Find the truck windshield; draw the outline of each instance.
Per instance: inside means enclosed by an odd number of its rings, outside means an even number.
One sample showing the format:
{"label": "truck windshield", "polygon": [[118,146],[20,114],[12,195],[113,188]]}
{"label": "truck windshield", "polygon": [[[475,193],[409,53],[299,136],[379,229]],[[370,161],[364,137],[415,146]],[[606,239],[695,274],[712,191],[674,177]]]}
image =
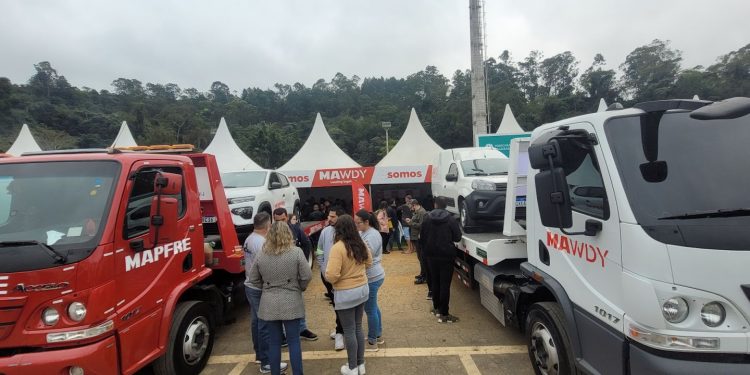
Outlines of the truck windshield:
{"label": "truck windshield", "polygon": [[120,167],[118,163],[110,161],[66,161],[61,162],[13,163],[0,164],[0,272],[15,272],[46,268],[61,264],[77,262],[86,257],[97,245],[109,212],[114,186]]}
{"label": "truck windshield", "polygon": [[746,193],[750,182],[750,176],[747,172],[747,164],[750,159],[750,115],[730,120],[697,120],[690,118],[688,112],[668,112],[662,117],[658,130],[658,161],[666,162],[666,178],[659,182],[647,182],[640,168],[647,162],[642,143],[640,116],[634,116],[610,119],[605,125],[605,130],[629,202],[638,223],[646,228],[649,235],[665,243],[695,247],[734,250],[750,250],[750,196]]}
{"label": "truck windshield", "polygon": [[506,175],[508,172],[508,159],[486,158],[481,159],[465,160],[460,163],[465,176],[477,176],[500,175]]}
{"label": "truck windshield", "polygon": [[267,173],[266,171],[242,171],[240,172],[231,172],[223,173],[221,176],[224,188],[259,187],[264,186]]}

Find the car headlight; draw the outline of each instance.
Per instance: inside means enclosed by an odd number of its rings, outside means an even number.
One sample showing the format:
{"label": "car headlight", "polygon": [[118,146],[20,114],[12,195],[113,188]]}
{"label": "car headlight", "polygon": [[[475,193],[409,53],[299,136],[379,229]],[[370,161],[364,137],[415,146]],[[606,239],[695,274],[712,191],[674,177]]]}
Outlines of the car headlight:
{"label": "car headlight", "polygon": [[496,186],[494,182],[478,179],[473,181],[472,182],[471,186],[473,190],[489,191],[493,191],[496,190]]}
{"label": "car headlight", "polygon": [[721,325],[724,321],[726,317],[726,311],[722,304],[715,301],[705,304],[701,310],[701,319],[705,325],[713,328]]}
{"label": "car headlight", "polygon": [[683,321],[687,318],[689,312],[689,308],[687,302],[683,298],[677,297],[666,300],[662,306],[662,313],[665,319],[671,323],[679,323]]}
{"label": "car headlight", "polygon": [[253,208],[251,207],[240,207],[238,208],[234,208],[231,210],[232,214],[242,217],[244,219],[252,219],[253,215]]}
{"label": "car headlight", "polygon": [[68,315],[70,319],[76,322],[80,322],[85,318],[87,310],[84,304],[79,302],[74,302],[69,305],[68,310]]}
{"label": "car headlight", "polygon": [[227,198],[228,204],[235,204],[251,202],[255,200],[255,196],[247,196],[243,197]]}
{"label": "car headlight", "polygon": [[47,307],[42,313],[42,320],[44,324],[49,326],[53,326],[59,321],[60,315],[58,311],[55,308],[51,307]]}

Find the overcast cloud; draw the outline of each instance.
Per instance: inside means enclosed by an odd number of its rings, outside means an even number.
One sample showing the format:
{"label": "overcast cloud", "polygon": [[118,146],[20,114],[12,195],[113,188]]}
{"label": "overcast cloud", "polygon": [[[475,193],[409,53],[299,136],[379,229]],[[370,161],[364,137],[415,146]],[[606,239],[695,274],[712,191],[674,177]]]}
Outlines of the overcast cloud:
{"label": "overcast cloud", "polygon": [[[456,69],[470,69],[468,0],[340,0],[196,1],[174,0],[82,1],[0,0],[0,74],[15,83],[25,83],[35,72],[33,65],[46,60],[74,86],[112,90],[111,82],[118,78],[132,78],[151,83],[177,83],[182,89],[193,87],[206,92],[214,80],[223,82],[236,92],[248,87],[270,88],[275,83],[312,85],[319,77],[328,81],[338,72],[363,77],[404,77],[434,64],[449,79]],[[630,51],[655,39],[671,40],[672,47],[683,51],[683,68],[713,64],[717,57],[750,43],[750,32],[746,22],[750,9],[750,0],[703,1],[647,0],[566,0],[512,1],[486,0],[487,57],[496,57],[506,48],[518,62],[533,49],[543,50],[545,58],[569,49],[579,60],[581,72],[590,65],[595,53],[602,53],[611,67],[617,69]]]}

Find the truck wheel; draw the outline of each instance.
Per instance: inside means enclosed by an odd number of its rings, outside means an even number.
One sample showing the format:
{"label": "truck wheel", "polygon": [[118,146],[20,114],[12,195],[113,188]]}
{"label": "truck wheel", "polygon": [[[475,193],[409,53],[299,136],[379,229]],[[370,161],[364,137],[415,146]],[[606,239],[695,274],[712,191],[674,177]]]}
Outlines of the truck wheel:
{"label": "truck wheel", "polygon": [[166,353],[155,362],[153,368],[156,375],[172,375],[179,374],[198,375],[206,365],[211,353],[214,341],[215,318],[212,310],[207,303],[196,301],[186,301],[178,304],[175,310],[169,335]]}
{"label": "truck wheel", "polygon": [[569,337],[563,312],[559,304],[552,302],[541,302],[531,305],[526,321],[526,333],[529,356],[536,375],[571,375],[577,373],[574,364]]}
{"label": "truck wheel", "polygon": [[459,211],[460,225],[462,230],[466,233],[470,233],[473,231],[475,223],[468,214],[468,209],[464,199],[459,200]]}

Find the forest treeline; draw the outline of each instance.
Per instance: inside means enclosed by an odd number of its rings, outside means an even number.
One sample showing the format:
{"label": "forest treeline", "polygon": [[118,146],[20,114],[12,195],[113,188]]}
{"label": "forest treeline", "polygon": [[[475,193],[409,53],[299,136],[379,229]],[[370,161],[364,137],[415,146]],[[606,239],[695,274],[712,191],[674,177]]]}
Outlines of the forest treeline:
{"label": "forest treeline", "polygon": [[[320,112],[332,139],[348,154],[362,165],[374,165],[385,155],[385,134],[379,123],[391,121],[390,146],[394,145],[406,126],[411,108],[415,108],[428,134],[443,148],[470,146],[472,133],[470,70],[457,70],[448,78],[432,66],[403,78],[345,76],[339,72],[329,81],[320,79],[310,87],[300,83],[288,84],[276,83],[273,89],[247,88],[237,91],[218,80],[206,91],[169,84],[144,83],[134,78],[116,78],[110,91],[72,86],[48,61],[33,65],[37,71],[26,83],[15,83],[0,77],[0,151],[9,148],[23,123],[27,123],[42,149],[93,148],[107,147],[113,142],[122,121],[126,120],[138,144],[164,144],[191,143],[202,149],[210,142],[221,117],[225,117],[238,144],[251,158],[264,167],[277,168],[294,155],[310,134],[316,113]],[[499,126],[505,104],[509,104],[522,127],[527,130],[548,122],[596,110],[600,97],[608,103],[619,102],[627,105],[642,101],[699,96],[703,99],[716,100],[737,96],[750,96],[750,44],[718,57],[712,66],[682,67],[682,52],[671,47],[669,41],[655,40],[630,52],[616,70],[607,68],[605,58],[599,53],[584,68],[570,51],[545,58],[543,51],[534,51],[518,62],[506,51],[486,61],[492,131]]]}

